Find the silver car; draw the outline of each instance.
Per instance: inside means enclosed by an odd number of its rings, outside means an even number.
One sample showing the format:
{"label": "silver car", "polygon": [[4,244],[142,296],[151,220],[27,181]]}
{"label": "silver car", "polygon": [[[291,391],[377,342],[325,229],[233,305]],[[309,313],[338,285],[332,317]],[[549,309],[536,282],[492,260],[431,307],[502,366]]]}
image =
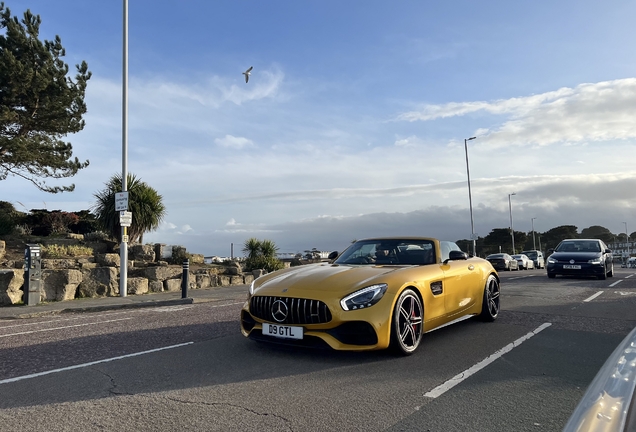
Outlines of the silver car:
{"label": "silver car", "polygon": [[545,260],[543,252],[538,250],[528,250],[526,251],[520,252],[525,255],[529,258],[534,261],[534,267],[538,269],[544,269],[545,267]]}

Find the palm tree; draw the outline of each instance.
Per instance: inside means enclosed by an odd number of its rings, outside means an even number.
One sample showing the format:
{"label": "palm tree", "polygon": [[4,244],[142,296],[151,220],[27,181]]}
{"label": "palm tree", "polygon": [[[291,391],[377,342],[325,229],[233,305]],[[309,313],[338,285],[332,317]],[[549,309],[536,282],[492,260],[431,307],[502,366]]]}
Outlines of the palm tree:
{"label": "palm tree", "polygon": [[253,237],[246,240],[242,249],[242,251],[248,259],[252,259],[256,257],[260,254],[261,248],[261,241]]}
{"label": "palm tree", "polygon": [[264,239],[266,240],[261,241],[260,247],[260,251],[263,256],[268,257],[275,257],[278,250],[279,249],[272,240]]}
{"label": "palm tree", "polygon": [[[166,210],[162,200],[162,196],[154,189],[131,173],[127,174],[128,206],[132,214],[132,223],[128,229],[129,241],[143,243],[143,233],[156,230],[165,216]],[[95,214],[98,222],[103,230],[117,240],[121,242],[121,229],[119,223],[119,213],[115,211],[115,194],[122,191],[122,177],[120,173],[112,176],[106,184],[106,188],[94,194],[97,201],[91,209]]]}
{"label": "palm tree", "polygon": [[279,249],[272,240],[262,240],[262,241],[255,238],[250,238],[245,241],[242,251],[246,256],[244,264],[246,270],[250,271],[254,269],[264,269],[268,271],[273,271],[281,269],[285,266],[280,260],[276,258],[276,251]]}

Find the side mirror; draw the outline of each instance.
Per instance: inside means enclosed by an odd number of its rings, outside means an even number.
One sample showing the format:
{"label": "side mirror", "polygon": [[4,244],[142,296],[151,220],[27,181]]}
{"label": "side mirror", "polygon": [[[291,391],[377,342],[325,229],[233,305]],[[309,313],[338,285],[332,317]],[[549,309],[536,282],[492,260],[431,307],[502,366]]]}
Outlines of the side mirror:
{"label": "side mirror", "polygon": [[451,250],[449,253],[449,258],[445,262],[445,263],[449,261],[456,260],[467,260],[468,256],[465,252],[456,250]]}
{"label": "side mirror", "polygon": [[605,253],[611,253],[613,252],[609,249],[607,249],[606,248]]}
{"label": "side mirror", "polygon": [[338,256],[339,252],[338,251],[334,251],[332,252],[328,255],[328,259],[330,260],[334,260]]}
{"label": "side mirror", "polygon": [[551,254],[555,251],[553,250],[555,249],[552,248],[548,249],[547,253],[550,254]]}

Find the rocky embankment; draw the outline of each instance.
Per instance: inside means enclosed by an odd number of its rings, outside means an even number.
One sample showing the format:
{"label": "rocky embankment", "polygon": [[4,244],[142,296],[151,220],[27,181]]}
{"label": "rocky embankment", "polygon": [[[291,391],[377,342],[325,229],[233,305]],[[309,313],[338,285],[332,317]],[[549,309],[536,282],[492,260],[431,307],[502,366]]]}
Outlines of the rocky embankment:
{"label": "rocky embankment", "polygon": [[[54,259],[42,259],[40,301],[47,302],[71,300],[77,298],[115,296],[119,296],[120,254],[108,252],[109,246],[105,243],[96,243],[90,245],[94,255],[74,258]],[[180,290],[183,273],[182,265],[172,265],[162,259],[162,243],[153,245],[131,245],[128,250],[127,295],[138,295],[150,292],[175,291]],[[244,274],[239,263],[235,262],[225,265],[203,265],[203,255],[190,255],[189,289],[198,289],[251,283],[256,275],[251,273]],[[8,260],[4,259],[0,268],[0,306],[22,303],[23,298],[24,281],[25,273],[23,260]],[[0,240],[0,259],[5,258],[5,242]]]}

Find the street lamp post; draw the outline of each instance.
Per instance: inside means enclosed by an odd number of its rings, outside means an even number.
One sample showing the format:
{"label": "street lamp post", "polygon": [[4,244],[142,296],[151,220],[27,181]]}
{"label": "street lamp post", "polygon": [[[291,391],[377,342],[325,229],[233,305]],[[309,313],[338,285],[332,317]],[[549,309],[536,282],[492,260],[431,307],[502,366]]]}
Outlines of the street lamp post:
{"label": "street lamp post", "polygon": [[470,180],[469,163],[467,145],[467,141],[476,139],[476,137],[472,137],[465,140],[465,150],[467,173],[467,177],[469,200],[470,217],[471,227],[471,235],[473,250],[473,256],[476,256],[476,243],[474,227],[473,211],[472,204],[471,185]]}
{"label": "street lamp post", "polygon": [[[128,119],[128,0],[123,0],[123,55],[122,62],[123,66],[122,71],[122,192],[127,192],[127,162],[128,129],[127,125]],[[127,267],[128,261],[127,238],[127,227],[122,226],[121,231],[120,254],[120,297],[127,297]]]}
{"label": "street lamp post", "polygon": [[514,256],[515,252],[514,235],[513,220],[512,215],[511,200],[511,196],[516,195],[516,193],[512,192],[514,193],[508,194],[509,202],[510,223],[511,234],[512,244],[512,253]]}
{"label": "street lamp post", "polygon": [[532,227],[533,243],[533,250],[536,250],[535,237],[534,225],[534,221],[536,218],[537,217],[532,217],[534,218],[531,218]]}
{"label": "street lamp post", "polygon": [[626,241],[627,250],[627,254],[628,260],[630,256],[629,241],[629,236],[627,227],[627,223],[625,222],[622,223],[625,225]]}

